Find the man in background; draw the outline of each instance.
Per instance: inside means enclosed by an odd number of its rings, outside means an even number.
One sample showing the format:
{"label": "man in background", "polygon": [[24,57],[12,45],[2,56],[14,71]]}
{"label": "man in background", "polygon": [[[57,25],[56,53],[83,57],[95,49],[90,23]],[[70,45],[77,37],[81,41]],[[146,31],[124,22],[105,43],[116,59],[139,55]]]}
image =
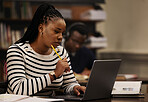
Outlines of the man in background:
{"label": "man in background", "polygon": [[80,74],[88,75],[90,74],[90,70],[92,66],[93,62],[95,58],[95,56],[92,51],[85,47],[84,44],[84,43],[88,36],[88,29],[84,23],[78,22],[79,23],[75,23],[70,26],[67,30],[66,36],[65,37],[64,46],[67,51],[69,54],[72,66],[72,68],[75,73]]}

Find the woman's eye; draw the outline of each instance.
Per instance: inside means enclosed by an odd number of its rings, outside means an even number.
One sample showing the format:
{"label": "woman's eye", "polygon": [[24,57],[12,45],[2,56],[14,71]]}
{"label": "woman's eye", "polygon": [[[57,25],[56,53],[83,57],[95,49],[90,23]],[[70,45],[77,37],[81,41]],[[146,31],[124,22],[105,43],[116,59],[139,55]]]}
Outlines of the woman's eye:
{"label": "woman's eye", "polygon": [[55,30],[55,33],[59,33],[60,32]]}
{"label": "woman's eye", "polygon": [[66,34],[66,32],[62,32],[62,35],[65,36]]}

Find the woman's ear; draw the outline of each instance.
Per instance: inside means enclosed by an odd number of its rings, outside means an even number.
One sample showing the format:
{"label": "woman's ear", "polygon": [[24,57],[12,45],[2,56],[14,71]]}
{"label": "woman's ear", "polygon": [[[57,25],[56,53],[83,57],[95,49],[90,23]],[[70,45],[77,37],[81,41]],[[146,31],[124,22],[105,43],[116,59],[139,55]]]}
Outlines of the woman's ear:
{"label": "woman's ear", "polygon": [[41,23],[38,27],[38,29],[39,33],[43,33],[43,25]]}

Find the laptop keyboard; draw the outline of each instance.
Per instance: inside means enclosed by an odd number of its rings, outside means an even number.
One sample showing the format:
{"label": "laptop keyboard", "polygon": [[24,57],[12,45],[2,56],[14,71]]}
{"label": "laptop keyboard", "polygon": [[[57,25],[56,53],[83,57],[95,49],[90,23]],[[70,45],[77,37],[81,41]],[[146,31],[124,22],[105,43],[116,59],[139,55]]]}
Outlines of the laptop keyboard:
{"label": "laptop keyboard", "polygon": [[55,96],[55,98],[58,98],[68,100],[81,100],[82,99],[84,94],[80,94],[79,96],[75,95],[63,95]]}

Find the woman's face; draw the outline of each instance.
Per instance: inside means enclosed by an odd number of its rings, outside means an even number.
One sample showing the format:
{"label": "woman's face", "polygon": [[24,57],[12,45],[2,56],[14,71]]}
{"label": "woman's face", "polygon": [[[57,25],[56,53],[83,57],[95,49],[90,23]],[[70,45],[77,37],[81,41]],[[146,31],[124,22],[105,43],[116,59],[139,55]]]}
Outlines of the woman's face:
{"label": "woman's face", "polygon": [[55,17],[57,18],[51,18],[53,19],[49,20],[47,24],[43,24],[43,30],[42,41],[43,41],[45,46],[47,47],[51,47],[52,44],[55,48],[56,47],[59,46],[61,42],[63,37],[62,34],[65,32],[66,28],[66,24],[64,20],[64,19],[59,18]]}

